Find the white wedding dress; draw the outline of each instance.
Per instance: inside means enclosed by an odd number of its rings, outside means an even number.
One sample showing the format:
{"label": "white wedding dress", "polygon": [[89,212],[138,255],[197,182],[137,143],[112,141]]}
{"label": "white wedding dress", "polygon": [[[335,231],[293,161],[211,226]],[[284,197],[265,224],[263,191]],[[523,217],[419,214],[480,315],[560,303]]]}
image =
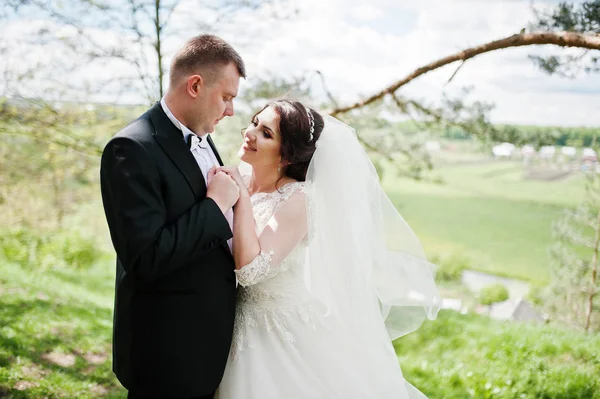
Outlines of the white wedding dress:
{"label": "white wedding dress", "polygon": [[288,183],[273,193],[258,193],[251,197],[256,230],[262,251],[251,263],[236,271],[239,284],[235,326],[230,354],[222,381],[215,398],[222,399],[406,399],[425,398],[418,390],[405,381],[391,341],[418,328],[426,318],[435,319],[441,300],[434,281],[433,265],[426,260],[418,239],[399,214],[381,187],[376,171],[359,142],[353,129],[334,118],[325,116],[325,125],[307,172],[306,182]]}
{"label": "white wedding dress", "polygon": [[[216,395],[218,399],[267,398],[297,399],[408,398],[421,397],[415,389],[405,384],[393,346],[388,339],[385,346],[377,342],[359,342],[333,319],[321,315],[318,303],[308,291],[304,282],[304,267],[306,259],[306,221],[304,201],[304,183],[289,183],[277,192],[257,194],[251,197],[258,235],[275,214],[280,223],[285,220],[295,222],[286,226],[281,224],[268,253],[264,252],[237,273],[240,284],[234,333],[230,356],[221,385]],[[385,326],[381,322],[381,334],[386,335]]]}

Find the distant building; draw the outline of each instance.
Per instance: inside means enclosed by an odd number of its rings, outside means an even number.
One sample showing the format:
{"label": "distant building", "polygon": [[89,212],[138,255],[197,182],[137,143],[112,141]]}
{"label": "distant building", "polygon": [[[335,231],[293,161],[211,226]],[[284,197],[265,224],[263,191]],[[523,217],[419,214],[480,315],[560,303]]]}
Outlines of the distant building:
{"label": "distant building", "polygon": [[451,298],[443,298],[442,301],[442,309],[448,309],[453,310],[459,312],[463,310],[463,306],[462,301],[461,299]]}
{"label": "distant building", "polygon": [[515,144],[505,142],[500,144],[493,147],[492,150],[494,157],[499,158],[509,158],[513,155],[515,148]]}
{"label": "distant building", "polygon": [[582,159],[585,163],[585,161],[589,161],[593,162],[597,161],[597,155],[595,151],[591,148],[584,148],[582,154]]}
{"label": "distant building", "polygon": [[523,298],[516,298],[493,304],[489,308],[489,316],[494,319],[540,323],[545,323],[547,319],[547,315],[539,311],[531,304]]}
{"label": "distant building", "polygon": [[576,147],[566,146],[561,148],[561,154],[565,156],[570,157],[572,158],[576,156]]}
{"label": "distant building", "polygon": [[531,145],[525,145],[521,148],[521,152],[522,156],[526,158],[530,158],[534,156],[536,152],[534,147]]}
{"label": "distant building", "polygon": [[556,152],[556,148],[553,146],[542,146],[540,149],[539,154],[540,158],[548,159],[549,158],[553,158]]}
{"label": "distant building", "polygon": [[442,151],[441,150],[441,145],[439,141],[427,141],[425,144],[425,146],[426,150],[430,153],[434,153]]}

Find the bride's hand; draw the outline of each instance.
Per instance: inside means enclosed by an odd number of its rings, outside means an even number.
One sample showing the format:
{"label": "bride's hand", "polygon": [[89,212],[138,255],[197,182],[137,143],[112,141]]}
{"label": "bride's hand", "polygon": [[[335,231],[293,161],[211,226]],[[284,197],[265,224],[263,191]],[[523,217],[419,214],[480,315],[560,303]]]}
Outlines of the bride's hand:
{"label": "bride's hand", "polygon": [[235,166],[222,166],[217,168],[217,172],[220,171],[224,172],[232,178],[238,186],[240,190],[240,195],[244,194],[248,195],[247,187],[240,173],[238,168]]}

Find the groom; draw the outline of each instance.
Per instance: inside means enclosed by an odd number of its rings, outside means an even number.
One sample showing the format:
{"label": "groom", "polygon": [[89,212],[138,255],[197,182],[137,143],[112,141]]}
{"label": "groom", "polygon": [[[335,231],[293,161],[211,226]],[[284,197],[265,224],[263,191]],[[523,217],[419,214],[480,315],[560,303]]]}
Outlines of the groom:
{"label": "groom", "polygon": [[116,287],[113,338],[113,369],[119,380],[129,391],[129,398],[212,398],[224,372],[232,337],[236,291],[233,258],[227,241],[232,237],[231,208],[238,199],[239,189],[232,179],[224,173],[208,173],[213,165],[223,164],[209,134],[220,120],[233,114],[233,100],[237,95],[240,77],[245,77],[245,68],[241,57],[228,43],[213,35],[202,35],[190,39],[175,56],[170,68],[170,87],[163,99],[113,137],[104,149],[101,162],[101,185],[103,204],[117,258]]}

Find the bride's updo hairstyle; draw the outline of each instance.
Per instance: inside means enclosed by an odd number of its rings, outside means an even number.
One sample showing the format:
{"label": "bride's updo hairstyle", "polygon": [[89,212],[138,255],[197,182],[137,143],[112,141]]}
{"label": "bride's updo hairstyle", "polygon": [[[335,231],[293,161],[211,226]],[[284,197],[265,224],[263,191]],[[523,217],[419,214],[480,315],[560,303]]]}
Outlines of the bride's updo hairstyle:
{"label": "bride's updo hairstyle", "polygon": [[[324,127],[324,121],[322,116],[316,111],[304,106],[301,102],[284,99],[280,99],[269,102],[262,110],[270,106],[276,111],[279,116],[279,129],[281,136],[281,146],[280,151],[282,158],[282,170],[283,174],[296,180],[301,181],[305,181],[309,164],[316,149],[316,143]],[[255,116],[262,112],[261,109]]]}

